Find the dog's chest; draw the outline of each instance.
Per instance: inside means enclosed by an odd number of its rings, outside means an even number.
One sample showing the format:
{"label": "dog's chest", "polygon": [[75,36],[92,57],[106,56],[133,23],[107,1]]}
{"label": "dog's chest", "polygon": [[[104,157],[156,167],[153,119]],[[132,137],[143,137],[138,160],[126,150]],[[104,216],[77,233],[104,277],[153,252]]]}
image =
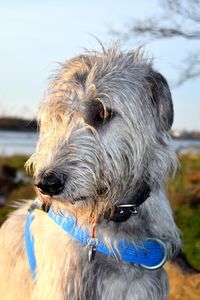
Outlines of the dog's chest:
{"label": "dog's chest", "polygon": [[[89,263],[88,256],[88,249],[84,246],[69,236],[60,228],[47,216],[40,217],[40,212],[37,212],[31,228],[32,233],[34,237],[35,247],[35,252],[37,260],[37,280],[35,288],[41,291],[40,299],[56,299],[59,290],[60,300],[90,300],[94,299],[105,300],[128,300],[139,299],[135,293],[136,290],[140,291],[141,295],[147,295],[143,299],[166,299],[164,298],[154,298],[150,296],[151,291],[147,288],[148,277],[151,276],[151,282],[154,281],[156,287],[153,293],[155,297],[156,291],[161,294],[160,290],[164,290],[164,285],[166,285],[166,278],[161,280],[162,270],[156,271],[150,274],[145,270],[139,267],[133,266],[129,264],[116,261],[115,258],[105,256],[102,254],[96,253],[94,260]],[[40,286],[45,282],[45,289]],[[49,298],[49,290],[51,290],[51,298]]]}

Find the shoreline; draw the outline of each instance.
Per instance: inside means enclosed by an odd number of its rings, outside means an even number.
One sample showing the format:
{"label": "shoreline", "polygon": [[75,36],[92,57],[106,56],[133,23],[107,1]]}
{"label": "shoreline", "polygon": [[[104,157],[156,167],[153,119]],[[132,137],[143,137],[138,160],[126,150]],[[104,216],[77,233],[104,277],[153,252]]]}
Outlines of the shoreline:
{"label": "shoreline", "polygon": [[[30,132],[37,133],[38,131],[38,127],[37,120],[33,118],[34,119],[26,119],[15,117],[0,117],[0,131],[3,132],[19,132],[23,133]],[[177,140],[200,141],[200,131],[196,130],[189,131],[183,130],[178,133],[180,135],[177,135],[177,131],[175,130],[171,130],[170,134],[173,139]]]}

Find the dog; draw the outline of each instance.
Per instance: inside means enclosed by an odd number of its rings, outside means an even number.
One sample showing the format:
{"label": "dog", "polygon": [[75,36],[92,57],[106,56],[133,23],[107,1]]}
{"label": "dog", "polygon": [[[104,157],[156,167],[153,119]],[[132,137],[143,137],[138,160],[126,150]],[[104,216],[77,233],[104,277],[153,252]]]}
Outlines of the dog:
{"label": "dog", "polygon": [[103,48],[100,52],[87,52],[64,63],[50,82],[46,93],[39,109],[38,119],[40,131],[39,141],[35,152],[28,161],[26,167],[33,170],[37,197],[34,202],[25,201],[8,219],[2,226],[0,236],[0,255],[1,276],[0,291],[1,299],[8,300],[95,300],[147,300],[168,299],[168,282],[166,273],[162,267],[165,261],[175,256],[181,245],[179,235],[166,194],[165,188],[168,175],[177,169],[177,158],[171,145],[169,133],[173,120],[173,105],[167,81],[162,75],[153,69],[152,61],[147,59],[141,49],[128,52],[122,51],[119,46],[114,45],[107,49]]}

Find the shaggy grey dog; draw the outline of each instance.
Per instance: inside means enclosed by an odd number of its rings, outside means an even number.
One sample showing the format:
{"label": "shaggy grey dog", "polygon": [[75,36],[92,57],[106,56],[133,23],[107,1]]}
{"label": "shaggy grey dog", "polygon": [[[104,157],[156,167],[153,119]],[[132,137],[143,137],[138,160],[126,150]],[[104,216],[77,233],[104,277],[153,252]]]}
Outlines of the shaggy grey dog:
{"label": "shaggy grey dog", "polygon": [[[1,250],[1,284],[0,291],[1,299],[68,300],[129,300],[133,299],[148,300],[166,299],[168,294],[168,283],[166,274],[162,266],[153,270],[148,269],[140,264],[127,262],[120,258],[120,251],[118,247],[118,240],[129,241],[135,245],[150,238],[157,240],[165,246],[167,259],[171,259],[180,247],[179,234],[166,196],[165,187],[168,174],[176,169],[177,163],[175,154],[170,145],[169,133],[173,120],[173,107],[169,87],[164,77],[153,69],[151,61],[144,58],[140,50],[126,53],[114,46],[107,50],[102,49],[102,53],[90,52],[65,62],[50,84],[45,98],[41,104],[39,112],[40,136],[36,151],[28,161],[27,168],[33,168],[38,199],[42,204],[44,211],[37,209],[33,210],[34,218],[30,228],[34,243],[34,248],[37,264],[35,280],[32,279],[26,252],[23,232],[30,203],[26,203],[5,222],[1,230],[0,246]],[[91,239],[98,239],[100,235],[106,246],[114,257],[100,253],[93,244],[84,245],[65,232],[44,212],[50,207],[57,214],[67,218],[66,213],[73,215],[79,226],[92,232]]]}

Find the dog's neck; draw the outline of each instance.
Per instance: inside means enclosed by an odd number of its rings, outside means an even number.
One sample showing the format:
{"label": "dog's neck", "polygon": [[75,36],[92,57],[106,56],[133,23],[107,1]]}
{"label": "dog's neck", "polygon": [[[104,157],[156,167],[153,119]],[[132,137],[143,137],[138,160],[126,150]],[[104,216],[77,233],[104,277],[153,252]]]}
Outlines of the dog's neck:
{"label": "dog's neck", "polygon": [[141,185],[140,185],[136,192],[134,191],[133,193],[133,191],[127,194],[127,195],[123,201],[124,204],[116,205],[115,208],[114,212],[110,215],[108,210],[104,215],[105,219],[107,219],[116,222],[124,222],[128,220],[132,215],[136,215],[138,213],[139,207],[142,204],[149,198],[151,190],[150,189],[149,185],[145,182]]}

